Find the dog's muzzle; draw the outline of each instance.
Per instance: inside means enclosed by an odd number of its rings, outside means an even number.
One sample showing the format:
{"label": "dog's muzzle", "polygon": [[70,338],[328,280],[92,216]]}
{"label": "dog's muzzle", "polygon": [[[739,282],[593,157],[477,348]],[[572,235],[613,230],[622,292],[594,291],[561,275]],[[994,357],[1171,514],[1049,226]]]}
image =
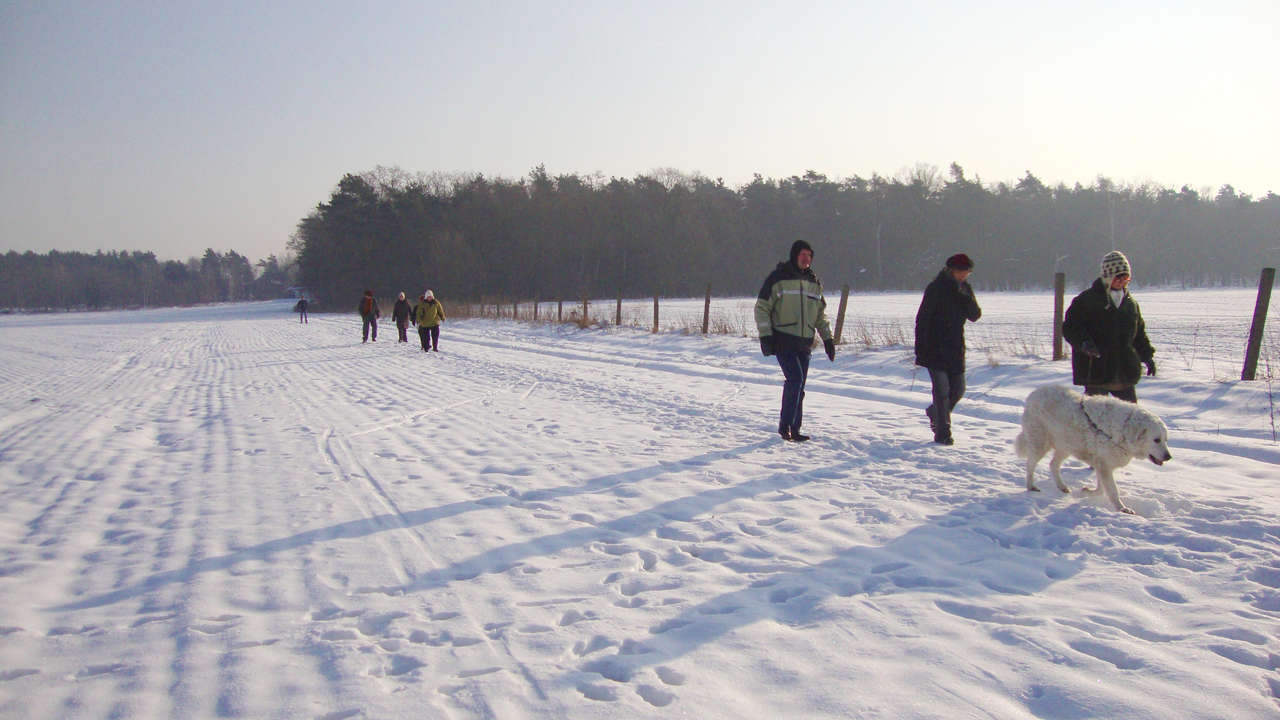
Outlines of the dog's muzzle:
{"label": "dog's muzzle", "polygon": [[1154,464],[1158,466],[1162,466],[1165,462],[1172,459],[1172,456],[1167,454],[1165,458],[1161,459],[1153,455],[1149,455],[1149,460]]}

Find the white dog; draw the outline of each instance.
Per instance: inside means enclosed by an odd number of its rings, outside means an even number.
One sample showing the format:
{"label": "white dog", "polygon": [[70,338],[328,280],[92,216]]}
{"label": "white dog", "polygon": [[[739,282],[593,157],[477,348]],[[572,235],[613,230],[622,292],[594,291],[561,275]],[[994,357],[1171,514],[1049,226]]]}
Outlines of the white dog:
{"label": "white dog", "polygon": [[1158,466],[1172,458],[1167,446],[1168,431],[1162,420],[1151,412],[1136,405],[1107,396],[1083,396],[1070,388],[1061,386],[1046,386],[1034,390],[1026,400],[1022,417],[1022,431],[1015,440],[1016,455],[1026,458],[1026,484],[1028,490],[1039,491],[1033,480],[1035,466],[1051,448],[1053,453],[1050,463],[1052,478],[1063,493],[1069,492],[1060,475],[1061,464],[1069,456],[1074,456],[1091,466],[1097,472],[1098,488],[1084,488],[1089,494],[1104,490],[1117,510],[1132,514],[1119,498],[1113,472],[1134,459],[1146,458]]}

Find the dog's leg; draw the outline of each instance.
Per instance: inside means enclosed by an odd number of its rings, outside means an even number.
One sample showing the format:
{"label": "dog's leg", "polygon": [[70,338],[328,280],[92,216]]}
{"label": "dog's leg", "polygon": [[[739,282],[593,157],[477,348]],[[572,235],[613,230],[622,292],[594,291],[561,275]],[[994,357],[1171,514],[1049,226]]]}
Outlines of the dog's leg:
{"label": "dog's leg", "polygon": [[1130,514],[1135,514],[1133,510],[1124,505],[1118,497],[1118,489],[1111,471],[1099,469],[1098,473],[1099,481],[1099,488],[1105,491],[1107,496],[1111,501],[1116,510]]}
{"label": "dog's leg", "polygon": [[1026,486],[1028,491],[1040,491],[1034,481],[1034,472],[1037,465],[1045,451],[1036,445],[1030,444],[1027,450],[1026,465]]}
{"label": "dog's leg", "polygon": [[1064,493],[1070,493],[1068,486],[1064,483],[1060,471],[1061,467],[1068,455],[1055,449],[1051,459],[1050,466],[1052,477],[1060,491]]}

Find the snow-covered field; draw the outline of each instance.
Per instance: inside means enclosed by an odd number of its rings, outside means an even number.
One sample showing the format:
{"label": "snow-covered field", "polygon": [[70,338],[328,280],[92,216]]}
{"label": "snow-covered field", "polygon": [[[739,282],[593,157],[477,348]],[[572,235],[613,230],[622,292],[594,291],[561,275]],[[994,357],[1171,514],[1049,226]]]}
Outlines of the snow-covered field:
{"label": "snow-covered field", "polygon": [[[924,413],[929,383],[905,347],[842,346],[835,364],[815,356],[806,401],[807,445],[785,444],[774,434],[782,374],[751,337],[470,321],[445,323],[438,355],[397,343],[393,326],[364,346],[354,317],[317,315],[301,326],[288,301],[172,310],[0,318],[0,716],[16,718],[971,718],[1273,718],[1280,714],[1280,452],[1276,439],[1278,386],[1238,380],[1253,291],[1139,292],[1161,373],[1139,385],[1139,398],[1170,425],[1173,463],[1134,463],[1117,473],[1122,497],[1138,516],[1120,515],[1102,497],[1057,493],[1041,467],[1041,493],[1027,493],[1012,447],[1023,398],[1038,385],[1069,382],[1069,364],[1047,360],[1048,294],[980,294],[985,319],[972,327],[968,397],[957,409],[954,448],[932,445]],[[855,295],[847,328],[884,321],[908,328],[918,295]],[[1074,488],[1091,481],[1089,468],[1070,460],[1063,474]],[[1276,376],[1275,331],[1259,373]]]}

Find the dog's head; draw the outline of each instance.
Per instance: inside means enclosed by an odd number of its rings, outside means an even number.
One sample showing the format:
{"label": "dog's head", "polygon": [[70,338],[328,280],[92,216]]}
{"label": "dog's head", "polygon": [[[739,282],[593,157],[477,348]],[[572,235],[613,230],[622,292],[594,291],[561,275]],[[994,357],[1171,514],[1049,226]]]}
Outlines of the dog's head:
{"label": "dog's head", "polygon": [[1135,445],[1135,458],[1144,455],[1153,463],[1159,466],[1173,458],[1167,446],[1168,438],[1168,431],[1162,420],[1150,413],[1144,413],[1148,416],[1140,424],[1141,432]]}

